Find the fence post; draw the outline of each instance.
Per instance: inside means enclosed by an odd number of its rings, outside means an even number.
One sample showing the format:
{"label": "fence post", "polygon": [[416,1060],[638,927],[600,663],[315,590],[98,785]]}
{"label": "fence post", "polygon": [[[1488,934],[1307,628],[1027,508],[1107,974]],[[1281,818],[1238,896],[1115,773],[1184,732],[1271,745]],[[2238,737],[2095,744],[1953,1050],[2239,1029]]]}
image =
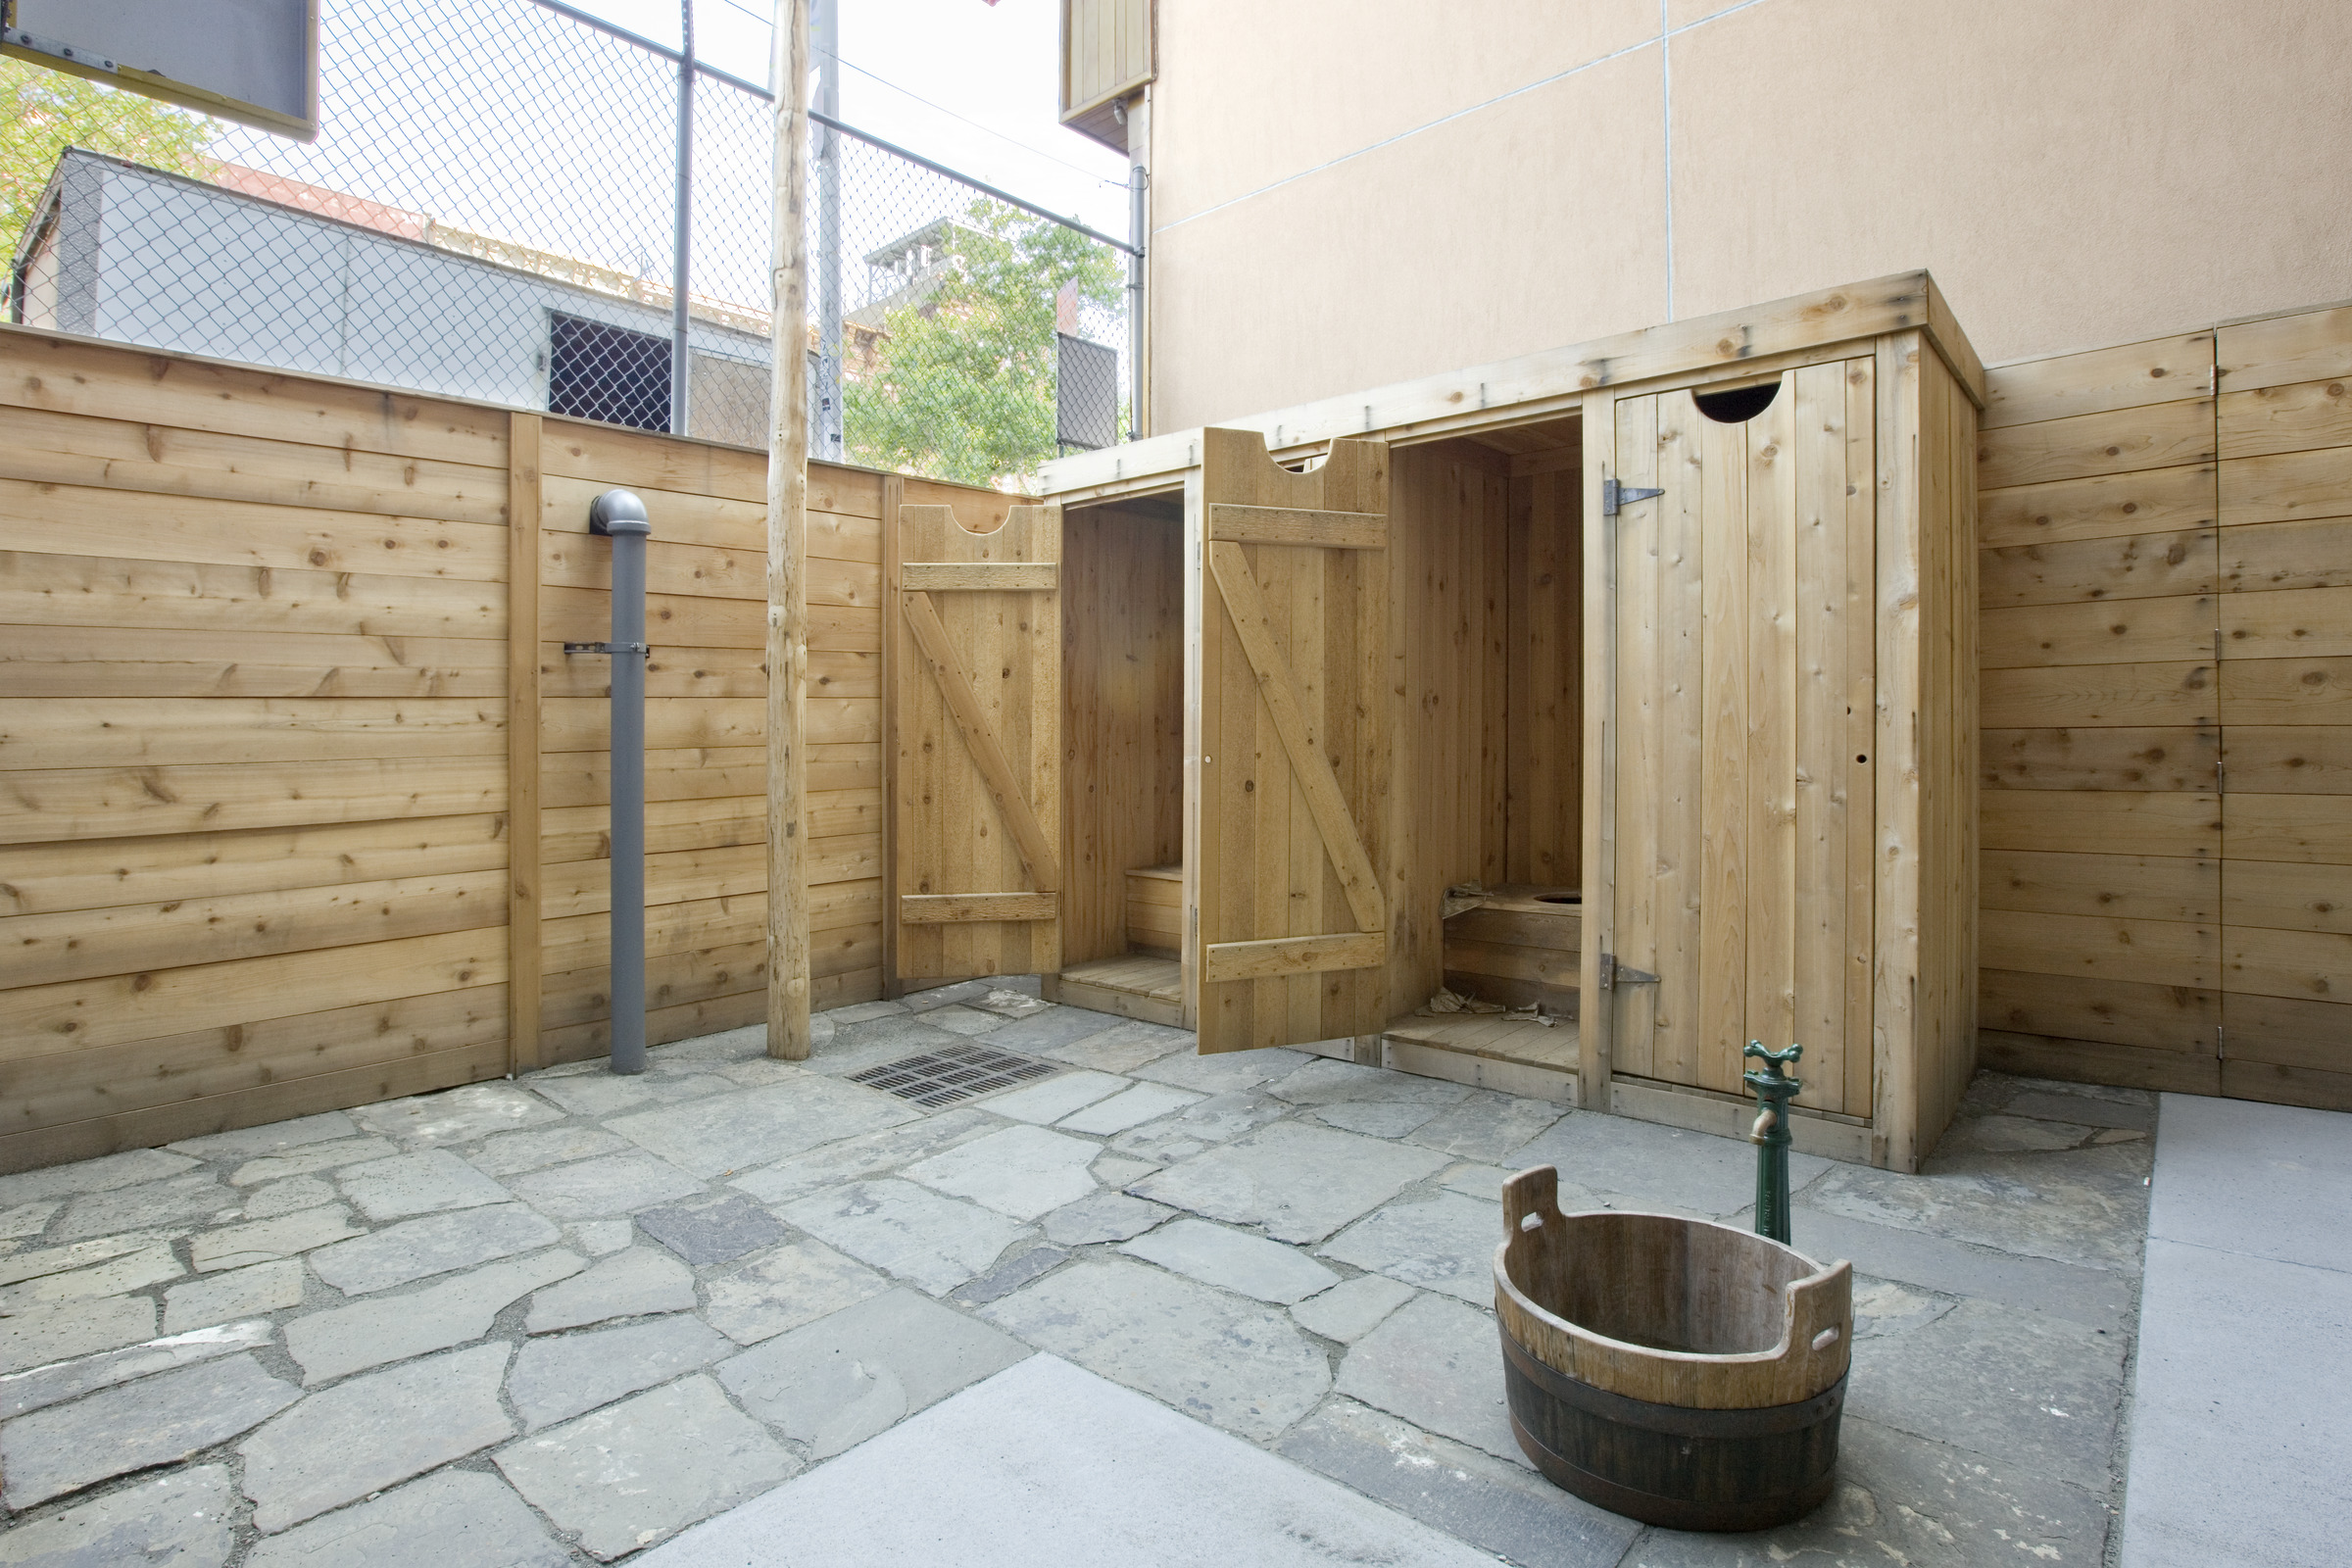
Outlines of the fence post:
{"label": "fence post", "polygon": [[772,363],[772,420],[768,467],[768,599],[765,644],[767,677],[767,1053],[772,1058],[805,1059],[810,1051],[809,935],[804,836],[806,758],[803,742],[807,657],[805,558],[808,442],[806,172],[802,153],[807,130],[808,0],[776,0],[774,31],[775,64]]}
{"label": "fence post", "polygon": [[682,46],[678,64],[678,87],[675,186],[673,204],[673,287],[669,427],[671,434],[688,435],[690,375],[689,310],[693,117],[695,74],[694,0],[681,0]]}

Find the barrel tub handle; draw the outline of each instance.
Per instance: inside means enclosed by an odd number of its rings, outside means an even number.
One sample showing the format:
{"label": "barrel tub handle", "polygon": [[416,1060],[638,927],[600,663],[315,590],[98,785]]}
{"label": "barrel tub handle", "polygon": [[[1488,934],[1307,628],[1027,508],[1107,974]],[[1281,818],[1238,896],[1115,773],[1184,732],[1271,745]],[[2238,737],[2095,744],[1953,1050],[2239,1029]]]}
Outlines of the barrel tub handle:
{"label": "barrel tub handle", "polygon": [[1529,1212],[1520,1217],[1517,1228],[1522,1232],[1531,1233],[1541,1229],[1544,1223],[1543,1216],[1537,1212]]}
{"label": "barrel tub handle", "polygon": [[1851,1264],[1840,1260],[1816,1274],[1787,1286],[1789,1320],[1788,1354],[1816,1365],[1842,1359],[1851,1307]]}
{"label": "barrel tub handle", "polygon": [[[1557,1204],[1557,1174],[1555,1166],[1540,1165],[1520,1172],[1506,1179],[1502,1186],[1501,1197],[1506,1227],[1510,1231],[1529,1231],[1560,1216]],[[1525,1223],[1530,1217],[1538,1221],[1534,1227]]]}
{"label": "barrel tub handle", "polygon": [[1825,1350],[1837,1343],[1840,1335],[1840,1330],[1836,1325],[1822,1330],[1812,1338],[1811,1344],[1814,1350],[1818,1351]]}

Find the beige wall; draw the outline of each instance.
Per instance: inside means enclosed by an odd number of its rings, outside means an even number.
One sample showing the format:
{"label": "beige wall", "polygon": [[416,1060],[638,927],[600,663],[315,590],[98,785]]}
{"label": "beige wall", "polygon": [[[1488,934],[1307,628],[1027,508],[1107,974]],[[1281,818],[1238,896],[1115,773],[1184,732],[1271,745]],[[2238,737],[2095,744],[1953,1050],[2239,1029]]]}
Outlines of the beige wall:
{"label": "beige wall", "polygon": [[1937,6],[1871,0],[1163,0],[1152,110],[1152,429],[1171,429],[1926,265],[1984,359],[1994,363],[2161,335],[2222,318],[2352,296],[2352,205],[2342,201],[2352,121],[2339,71],[2352,52],[2352,7],[2333,0],[1986,0]]}

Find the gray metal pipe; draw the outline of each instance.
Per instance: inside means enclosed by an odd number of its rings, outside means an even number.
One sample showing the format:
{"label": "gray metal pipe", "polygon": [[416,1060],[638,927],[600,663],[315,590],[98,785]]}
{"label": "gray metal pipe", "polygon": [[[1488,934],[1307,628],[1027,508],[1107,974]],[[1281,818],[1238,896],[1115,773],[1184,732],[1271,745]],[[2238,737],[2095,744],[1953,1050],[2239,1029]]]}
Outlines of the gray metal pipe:
{"label": "gray metal pipe", "polygon": [[1147,287],[1145,270],[1148,170],[1138,163],[1130,171],[1130,229],[1133,247],[1129,254],[1127,290],[1129,352],[1130,404],[1128,440],[1141,440],[1144,435],[1147,378],[1145,363]]}
{"label": "gray metal pipe", "polygon": [[645,737],[646,635],[646,550],[651,522],[641,498],[618,488],[600,495],[591,508],[591,531],[612,539],[611,641],[599,650],[611,654],[611,1070],[624,1074],[642,1073],[647,1067],[644,861]]}
{"label": "gray metal pipe", "polygon": [[673,211],[672,324],[669,431],[681,435],[689,434],[691,366],[690,316],[692,182],[695,55],[693,0],[681,0],[682,43],[678,69]]}

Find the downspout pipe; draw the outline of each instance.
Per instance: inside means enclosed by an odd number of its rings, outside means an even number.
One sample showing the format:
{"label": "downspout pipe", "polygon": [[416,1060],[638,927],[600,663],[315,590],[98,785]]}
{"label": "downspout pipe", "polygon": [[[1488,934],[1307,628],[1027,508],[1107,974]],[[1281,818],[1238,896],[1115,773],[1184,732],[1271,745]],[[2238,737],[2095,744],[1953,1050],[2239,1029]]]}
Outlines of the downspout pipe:
{"label": "downspout pipe", "polygon": [[644,502],[630,491],[617,489],[602,493],[591,506],[590,532],[612,540],[611,643],[578,648],[611,655],[611,1071],[639,1075],[647,1068],[644,885],[645,707],[646,665],[650,651],[646,641],[646,549],[652,526]]}

